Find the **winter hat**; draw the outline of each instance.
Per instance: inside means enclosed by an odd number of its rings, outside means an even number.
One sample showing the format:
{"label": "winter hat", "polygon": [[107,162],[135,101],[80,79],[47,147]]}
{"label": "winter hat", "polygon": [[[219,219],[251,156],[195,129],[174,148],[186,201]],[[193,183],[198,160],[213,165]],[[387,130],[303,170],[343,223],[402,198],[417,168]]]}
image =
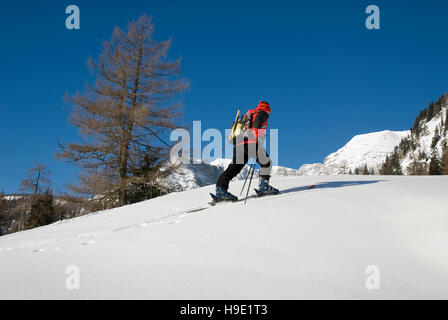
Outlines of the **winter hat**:
{"label": "winter hat", "polygon": [[270,113],[271,109],[269,103],[265,101],[260,101],[257,107],[257,109],[260,109],[268,113]]}

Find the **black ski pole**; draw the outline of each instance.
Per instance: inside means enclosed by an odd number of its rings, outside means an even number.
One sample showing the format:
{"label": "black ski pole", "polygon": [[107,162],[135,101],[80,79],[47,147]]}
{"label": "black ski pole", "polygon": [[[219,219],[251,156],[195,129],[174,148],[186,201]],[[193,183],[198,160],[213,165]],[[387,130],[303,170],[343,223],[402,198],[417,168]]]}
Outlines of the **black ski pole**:
{"label": "black ski pole", "polygon": [[241,196],[243,192],[248,178],[251,172],[251,171],[255,165],[255,163],[254,161],[251,165],[249,170],[246,176],[245,181],[241,190],[240,195]]}
{"label": "black ski pole", "polygon": [[254,164],[250,179],[249,184],[247,189],[246,198],[244,204],[246,204],[248,196],[249,191],[250,189],[252,178],[253,178],[254,170],[255,165]]}

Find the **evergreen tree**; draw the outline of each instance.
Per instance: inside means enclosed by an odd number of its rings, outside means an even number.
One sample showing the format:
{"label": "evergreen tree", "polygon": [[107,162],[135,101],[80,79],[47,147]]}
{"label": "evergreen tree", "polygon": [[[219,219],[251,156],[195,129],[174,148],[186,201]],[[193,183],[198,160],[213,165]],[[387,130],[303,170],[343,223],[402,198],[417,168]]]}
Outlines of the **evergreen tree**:
{"label": "evergreen tree", "polygon": [[425,164],[423,162],[419,161],[416,159],[414,159],[410,164],[407,169],[408,174],[411,175],[427,175],[428,173],[428,171]]}
{"label": "evergreen tree", "polygon": [[380,174],[383,175],[403,175],[402,169],[401,167],[399,153],[397,147],[396,150],[389,156],[387,156],[385,161],[382,166],[380,170]]}
{"label": "evergreen tree", "polygon": [[441,138],[441,136],[438,128],[436,128],[435,131],[434,136],[432,140],[431,147],[432,149],[435,148],[437,144]]}
{"label": "evergreen tree", "polygon": [[[424,121],[428,122],[438,115],[444,106],[446,106],[448,102],[448,93],[447,93],[439,98],[437,102],[431,102],[427,108],[421,111],[419,115],[416,118],[413,125],[411,130],[412,134],[418,138],[419,137],[424,126]],[[445,130],[447,130],[448,113],[445,122]]]}
{"label": "evergreen tree", "polygon": [[369,175],[369,170],[367,164],[364,164],[364,166],[362,166],[362,175]]}
{"label": "evergreen tree", "polygon": [[130,179],[130,184],[128,194],[128,203],[134,203],[146,200],[166,194],[170,191],[169,187],[164,182],[166,177],[167,177],[174,171],[175,167],[170,166],[168,167],[164,167],[164,163],[160,161],[156,154],[147,153],[143,159],[136,165],[131,167],[130,171],[132,175],[132,179]]}
{"label": "evergreen tree", "polygon": [[441,166],[442,168],[440,157],[438,152],[437,149],[433,149],[433,150],[429,166],[429,170],[428,171],[429,175],[441,175]]}
{"label": "evergreen tree", "polygon": [[429,160],[428,159],[428,154],[427,156],[426,152],[422,151],[420,151],[418,156],[418,160],[425,161]]}
{"label": "evergreen tree", "polygon": [[448,107],[447,107],[445,112],[446,112],[445,127],[444,131],[445,133],[448,132]]}
{"label": "evergreen tree", "polygon": [[395,175],[403,175],[403,172],[401,167],[400,160],[399,156],[397,152],[395,152],[392,157],[391,159],[392,165],[391,163],[392,169],[392,174]]}
{"label": "evergreen tree", "polygon": [[388,156],[386,156],[386,158],[380,169],[380,175],[388,175],[390,171],[389,169],[390,165],[390,157]]}
{"label": "evergreen tree", "polygon": [[31,209],[25,227],[27,229],[29,229],[42,226],[47,225],[56,221],[57,217],[53,204],[54,199],[51,192],[48,188],[45,193],[41,195],[36,195],[32,197]]}

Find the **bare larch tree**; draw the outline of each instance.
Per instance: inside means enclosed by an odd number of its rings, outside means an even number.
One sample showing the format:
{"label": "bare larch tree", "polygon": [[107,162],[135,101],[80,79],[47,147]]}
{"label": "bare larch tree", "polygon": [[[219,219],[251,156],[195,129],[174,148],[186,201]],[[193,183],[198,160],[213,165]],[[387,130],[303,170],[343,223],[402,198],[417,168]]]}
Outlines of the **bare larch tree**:
{"label": "bare larch tree", "polygon": [[28,170],[27,177],[21,181],[20,188],[19,190],[22,192],[29,192],[35,195],[40,194],[46,191],[50,187],[51,181],[50,179],[51,173],[50,169],[49,171],[46,166],[36,161],[34,167]]}
{"label": "bare larch tree", "polygon": [[97,77],[94,87],[88,87],[85,94],[77,93],[67,99],[73,106],[70,118],[71,123],[79,128],[82,142],[61,146],[62,150],[56,157],[75,163],[81,168],[80,181],[82,185],[74,189],[78,192],[94,195],[99,195],[122,206],[128,203],[128,192],[131,185],[138,177],[133,176],[132,171],[145,159],[151,158],[158,170],[152,170],[150,176],[146,175],[146,183],[155,183],[161,173],[167,174],[166,166],[161,164],[168,159],[169,147],[162,137],[170,129],[177,128],[182,108],[179,94],[190,85],[187,80],[180,77],[180,58],[174,61],[168,60],[167,55],[172,40],[158,42],[153,39],[154,27],[149,17],[141,16],[137,21],[130,23],[126,32],[116,27],[110,41],[104,43],[104,49],[96,61],[89,59],[89,66]]}

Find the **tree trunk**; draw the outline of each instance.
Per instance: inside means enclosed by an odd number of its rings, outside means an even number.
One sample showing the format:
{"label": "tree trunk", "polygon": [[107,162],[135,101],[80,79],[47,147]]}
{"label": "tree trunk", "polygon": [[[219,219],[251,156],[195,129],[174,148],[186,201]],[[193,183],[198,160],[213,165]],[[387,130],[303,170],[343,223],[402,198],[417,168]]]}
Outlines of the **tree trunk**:
{"label": "tree trunk", "polygon": [[135,109],[137,101],[137,96],[140,80],[140,75],[142,59],[143,49],[143,31],[140,40],[140,44],[137,61],[136,68],[136,73],[134,82],[134,86],[132,94],[132,100],[129,113],[128,125],[127,126],[126,131],[122,139],[122,148],[121,152],[119,173],[120,179],[120,188],[119,197],[120,205],[126,205],[127,203],[126,183],[127,175],[127,170],[129,155],[129,145],[131,140],[132,134],[134,127],[134,117]]}
{"label": "tree trunk", "polygon": [[36,195],[38,190],[39,183],[40,177],[41,172],[39,172],[38,175],[36,182],[36,186],[35,188],[34,195]]}

